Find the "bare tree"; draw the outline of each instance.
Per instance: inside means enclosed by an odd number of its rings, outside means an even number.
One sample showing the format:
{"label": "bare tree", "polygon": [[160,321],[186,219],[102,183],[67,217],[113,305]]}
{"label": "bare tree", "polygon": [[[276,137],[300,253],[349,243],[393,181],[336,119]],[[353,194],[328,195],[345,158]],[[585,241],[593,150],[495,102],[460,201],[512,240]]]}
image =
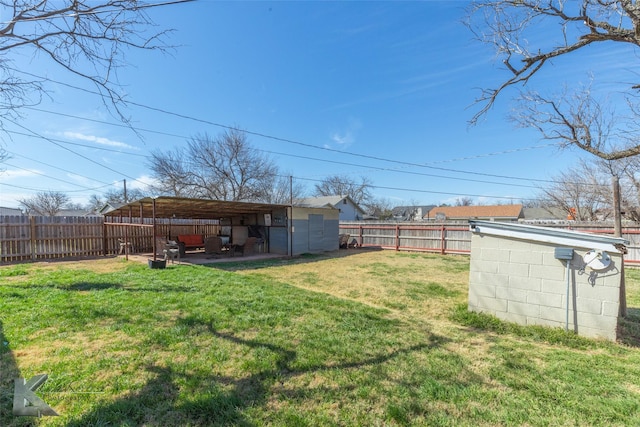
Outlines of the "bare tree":
{"label": "bare tree", "polygon": [[393,210],[394,204],[390,199],[384,198],[375,198],[363,206],[366,210],[369,215],[376,217],[381,220],[388,220],[393,218]]}
{"label": "bare tree", "polygon": [[70,202],[69,196],[64,193],[56,191],[48,191],[44,192],[40,192],[31,198],[19,200],[19,203],[24,207],[27,214],[33,215],[54,216],[66,205]]}
{"label": "bare tree", "polygon": [[612,214],[609,185],[598,165],[594,162],[581,161],[579,165],[562,172],[553,178],[554,183],[541,190],[541,207],[549,209],[560,208],[566,213],[568,218],[572,218],[578,221],[593,221],[607,219]]}
{"label": "bare tree", "polygon": [[206,134],[194,136],[185,148],[166,153],[158,152],[152,154],[150,165],[157,183],[157,190],[164,194],[185,197],[192,197],[232,201],[260,201],[271,200],[273,190],[277,184],[278,170],[272,160],[251,146],[245,133],[238,129],[229,129],[214,139]]}
{"label": "bare tree", "polygon": [[[473,2],[468,11],[466,24],[481,42],[492,45],[496,53],[511,74],[496,88],[484,90],[479,100],[484,106],[473,118],[474,123],[491,108],[498,96],[509,87],[526,85],[550,60],[562,58],[596,43],[615,42],[640,46],[640,5],[633,1],[625,0],[584,0],[572,2],[553,0],[484,0]],[[550,30],[558,31],[541,37],[540,32]],[[637,84],[628,88],[638,88]]]}
{"label": "bare tree", "polygon": [[[492,45],[510,74],[497,88],[484,90],[478,101],[483,106],[470,122],[476,123],[494,104],[498,96],[508,88],[530,86],[533,77],[552,60],[558,60],[594,44],[612,42],[629,45],[635,48],[640,47],[640,4],[626,0],[583,0],[575,3],[553,0],[485,0],[474,2],[469,11],[467,24],[481,41]],[[614,113],[590,91],[590,87],[577,90],[575,96],[567,92],[561,95],[542,95],[532,91],[523,95],[518,119],[521,124],[533,127],[541,131],[544,138],[558,141],[560,147],[576,147],[607,161],[626,158],[640,154],[639,130],[637,122],[639,108],[636,91],[640,85],[623,83],[622,95],[626,102],[627,114]],[[616,237],[621,235],[621,209],[619,176],[614,174],[611,181],[614,212],[614,225]],[[626,116],[630,127],[624,126],[618,119]],[[577,67],[584,66],[581,61],[572,61]],[[547,29],[558,30],[555,36]],[[607,90],[607,95],[618,91]],[[540,32],[549,32],[540,38]]]}
{"label": "bare tree", "polygon": [[122,204],[143,198],[147,196],[146,192],[140,189],[136,188],[130,188],[126,190],[126,196],[124,188],[112,188],[104,193],[104,198],[106,202],[113,204]]}
{"label": "bare tree", "polygon": [[359,181],[345,175],[335,175],[326,178],[319,183],[315,185],[313,196],[330,196],[339,195],[344,196],[348,195],[359,205],[365,206],[372,201],[371,187],[372,183],[367,177],[361,176]]}
{"label": "bare tree", "polygon": [[165,50],[169,48],[163,40],[170,30],[148,31],[156,26],[146,12],[151,7],[188,1],[181,0],[143,4],[136,0],[63,0],[57,1],[35,0],[0,0],[2,19],[0,26],[0,65],[3,76],[0,86],[0,116],[15,116],[21,107],[37,104],[47,93],[47,87],[50,80],[45,76],[37,76],[24,69],[18,69],[7,56],[9,52],[20,52],[35,56],[42,56],[58,66],[70,76],[78,77],[90,83],[102,97],[106,105],[113,107],[122,120],[127,121],[120,108],[125,104],[119,88],[118,70],[128,64],[132,50]]}
{"label": "bare tree", "polygon": [[454,206],[472,206],[474,203],[473,199],[469,197],[459,197],[461,198],[457,198],[454,203]]}
{"label": "bare tree", "polygon": [[267,203],[278,204],[295,204],[304,197],[305,187],[298,181],[297,181],[290,175],[283,174],[278,176],[273,180],[266,180],[264,183],[264,189],[261,191],[264,195],[260,201]]}

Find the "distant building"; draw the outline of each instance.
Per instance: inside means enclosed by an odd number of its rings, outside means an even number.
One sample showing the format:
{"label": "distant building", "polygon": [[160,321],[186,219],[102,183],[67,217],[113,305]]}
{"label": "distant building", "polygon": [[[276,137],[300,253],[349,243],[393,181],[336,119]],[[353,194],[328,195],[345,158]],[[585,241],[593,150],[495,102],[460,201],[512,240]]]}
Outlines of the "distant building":
{"label": "distant building", "polygon": [[97,212],[98,215],[106,215],[110,212],[114,210],[118,209],[125,205],[124,203],[114,203],[106,202]]}
{"label": "distant building", "polygon": [[339,221],[360,221],[365,219],[365,211],[349,196],[337,195],[335,196],[326,196],[306,198],[298,201],[295,205],[299,207],[320,208],[334,208],[339,210]]}
{"label": "distant building", "polygon": [[90,210],[82,209],[61,209],[61,210],[57,212],[55,216],[60,217],[76,217],[93,216],[98,215]]}
{"label": "distant building", "polygon": [[492,221],[517,222],[523,217],[523,208],[521,204],[515,205],[460,206],[434,207],[425,218],[431,221],[465,221],[473,219]]}
{"label": "distant building", "polygon": [[22,210],[16,208],[0,207],[0,216],[22,216],[23,214]]}
{"label": "distant building", "polygon": [[569,220],[569,217],[567,211],[561,208],[555,207],[551,207],[547,208],[523,208],[523,218],[519,221],[525,223],[549,224],[556,223],[563,223]]}
{"label": "distant building", "polygon": [[392,209],[393,220],[398,221],[420,221],[428,219],[428,214],[432,209],[436,207],[435,205],[428,205],[426,206],[399,206]]}

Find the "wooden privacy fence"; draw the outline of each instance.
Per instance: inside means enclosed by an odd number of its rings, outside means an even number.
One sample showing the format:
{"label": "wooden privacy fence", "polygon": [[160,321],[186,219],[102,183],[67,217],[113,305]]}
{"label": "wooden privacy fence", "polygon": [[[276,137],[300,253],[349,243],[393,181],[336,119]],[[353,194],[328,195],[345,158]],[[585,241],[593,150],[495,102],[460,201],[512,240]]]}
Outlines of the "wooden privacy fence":
{"label": "wooden privacy fence", "polygon": [[[132,252],[143,253],[151,253],[153,246],[153,227],[151,220],[134,223],[104,222],[104,217],[72,217],[0,216],[0,263],[24,261],[34,261],[51,259],[89,257],[118,254],[122,242],[127,242]],[[218,234],[220,229],[219,220],[182,220],[156,219],[157,235],[173,238],[180,234],[201,234],[205,237]]]}
{"label": "wooden privacy fence", "polygon": [[[471,246],[471,233],[467,222],[419,223],[359,222],[341,222],[339,228],[341,234],[349,234],[351,239],[355,238],[362,247],[378,247],[400,251],[419,251],[444,254],[470,254]],[[622,237],[630,242],[627,248],[628,252],[625,256],[625,265],[640,265],[640,227],[625,226],[622,231]],[[565,224],[537,224],[542,226],[613,236],[614,230],[610,224],[592,223],[567,223]]]}
{"label": "wooden privacy fence", "polygon": [[[151,219],[134,219],[130,222],[105,222],[103,217],[50,217],[0,216],[0,263],[23,261],[115,255],[119,252],[122,242],[127,242],[133,253],[151,253],[153,249],[153,228]],[[372,246],[396,250],[432,252],[443,254],[470,254],[471,233],[466,222],[422,223],[368,222],[340,222],[340,233],[348,234],[363,246]],[[218,220],[198,220],[156,219],[156,230],[158,235],[173,239],[180,234],[200,234],[204,237],[218,235],[221,227]],[[625,260],[626,265],[640,265],[640,227],[625,226],[621,236],[630,242]],[[545,226],[613,236],[613,229],[610,224],[592,223],[569,223],[565,224],[545,224]]]}

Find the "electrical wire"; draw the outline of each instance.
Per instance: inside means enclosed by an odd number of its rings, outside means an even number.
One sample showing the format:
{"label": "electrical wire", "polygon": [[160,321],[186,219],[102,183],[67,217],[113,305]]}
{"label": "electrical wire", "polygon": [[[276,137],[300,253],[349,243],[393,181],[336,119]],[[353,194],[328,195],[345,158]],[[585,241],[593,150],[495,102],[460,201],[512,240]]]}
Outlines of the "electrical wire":
{"label": "electrical wire", "polygon": [[[426,168],[448,172],[478,176],[484,176],[512,180],[521,180],[529,182],[556,183],[559,181],[508,176],[432,166],[433,163],[414,163],[349,152],[315,145],[248,130],[241,130],[248,134],[282,142],[294,144],[314,149],[402,165],[406,167],[413,167]],[[288,153],[280,153],[267,150],[260,150],[264,152],[316,161],[361,167],[374,170],[404,173],[464,181],[531,188],[537,188],[536,186],[522,185],[510,183],[466,179],[462,178],[404,171],[403,168],[386,168],[335,161],[311,157],[295,155]],[[128,104],[169,115],[230,130],[236,127],[198,118],[135,102],[127,101]],[[32,107],[26,107],[32,110],[96,122],[114,126],[126,127],[145,132],[180,138],[186,138],[183,136],[169,133],[134,127],[130,125],[118,124],[60,113]],[[469,159],[486,157],[546,147],[553,144],[530,147],[520,148],[468,157],[440,161],[434,163],[443,163]],[[135,155],[148,158],[148,156],[81,144],[44,137],[33,132],[36,136],[51,142],[56,141],[67,144],[115,152],[128,155]],[[101,95],[97,92],[53,80],[47,79],[53,82],[93,94]],[[138,182],[145,183],[100,164],[110,170]],[[30,73],[24,73],[37,78],[45,79],[46,78]],[[73,151],[66,149],[86,159],[91,160]],[[394,187],[389,187],[390,191],[399,189]],[[480,197],[491,197],[485,196],[474,195]],[[436,194],[442,193],[432,192]]]}
{"label": "electrical wire", "polygon": [[50,138],[42,136],[35,132],[19,124],[12,120],[8,119],[6,120],[21,128],[53,144],[86,160],[101,167],[106,169],[137,182],[146,185],[147,184],[134,178],[128,175],[107,166],[88,157],[78,153],[63,146]]}
{"label": "electrical wire", "polygon": [[[528,188],[538,188],[537,186],[468,179],[439,175],[405,171],[403,168],[385,168],[367,165],[322,159],[315,157],[296,155],[289,153],[278,152],[262,149],[258,149],[258,151],[290,157],[303,159],[327,163],[340,164],[350,166],[360,167],[372,170],[385,171],[447,179],[470,182],[483,183]],[[465,160],[482,158],[531,150],[532,149],[545,148],[553,144],[538,145],[538,146],[519,148],[484,154],[440,161],[434,163],[442,163]],[[553,180],[528,178],[489,174],[467,171],[461,171],[453,169],[433,167],[436,169],[451,172],[479,175],[504,179],[520,180],[530,182],[552,183],[557,184],[558,182]],[[93,119],[85,118],[68,114],[32,107],[25,107],[28,109],[49,114],[51,114],[118,127],[129,128],[132,126]],[[188,140],[190,138],[187,136],[141,128],[137,127],[133,127],[135,131],[146,132]],[[103,150],[132,155],[136,155],[149,158],[149,156],[123,152],[111,149],[99,148]],[[58,142],[87,147],[93,147],[85,145],[58,140]],[[227,129],[235,129],[232,126]]]}

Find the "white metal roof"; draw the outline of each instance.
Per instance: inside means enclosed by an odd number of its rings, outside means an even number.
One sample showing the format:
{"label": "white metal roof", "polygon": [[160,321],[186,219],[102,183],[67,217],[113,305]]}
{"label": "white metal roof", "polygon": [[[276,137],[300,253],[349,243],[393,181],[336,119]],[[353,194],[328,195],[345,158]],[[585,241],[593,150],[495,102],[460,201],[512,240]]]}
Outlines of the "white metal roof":
{"label": "white metal roof", "polygon": [[545,227],[512,223],[473,220],[469,222],[472,233],[508,237],[560,245],[565,246],[621,252],[625,253],[629,241],[623,238],[593,234],[568,230],[563,230]]}

